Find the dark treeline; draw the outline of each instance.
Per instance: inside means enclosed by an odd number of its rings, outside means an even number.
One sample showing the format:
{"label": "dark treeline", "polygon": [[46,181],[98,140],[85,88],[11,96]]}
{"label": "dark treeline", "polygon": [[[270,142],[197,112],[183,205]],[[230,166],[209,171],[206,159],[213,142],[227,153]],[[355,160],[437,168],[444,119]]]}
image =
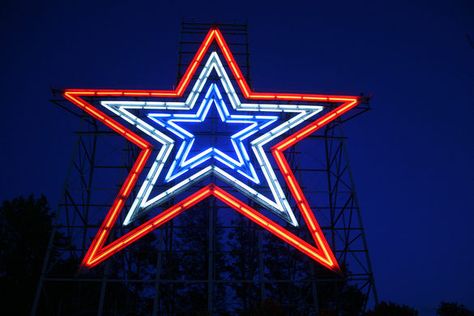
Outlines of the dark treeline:
{"label": "dark treeline", "polygon": [[[381,302],[369,312],[363,312],[365,300],[363,293],[355,286],[349,284],[343,279],[317,283],[317,290],[311,288],[315,284],[309,281],[316,275],[318,279],[330,279],[334,277],[313,265],[310,270],[304,260],[288,260],[288,250],[285,244],[266,238],[245,219],[240,217],[232,218],[232,224],[240,229],[223,229],[224,225],[210,225],[209,221],[220,221],[217,216],[209,216],[209,210],[213,210],[215,201],[209,199],[198,206],[200,210],[181,217],[179,227],[170,225],[160,233],[147,236],[145,241],[130,247],[124,260],[112,260],[105,270],[88,272],[90,277],[105,274],[110,278],[126,275],[128,279],[142,279],[153,280],[157,275],[166,280],[201,280],[210,273],[215,280],[243,280],[235,283],[216,282],[213,290],[215,303],[213,309],[220,315],[368,315],[419,315],[415,308],[390,302]],[[28,315],[31,310],[51,233],[53,217],[45,197],[35,198],[31,196],[3,202],[0,208],[0,282],[2,315]],[[159,305],[160,315],[208,315],[208,290],[206,282],[162,283],[158,289],[153,282],[147,283],[117,282],[109,285],[104,300],[109,303],[103,307],[104,315],[149,315],[153,305]],[[37,313],[43,315],[97,315],[100,288],[95,283],[59,281],[47,284]],[[54,236],[50,261],[55,263],[44,272],[50,275],[77,277],[84,273],[78,270],[81,258],[70,254],[75,246],[65,233],[58,231]],[[468,316],[474,314],[461,304],[442,302],[437,309],[437,315]],[[265,283],[257,282],[263,277],[270,280],[294,280],[286,283]],[[262,267],[262,258],[258,252],[259,247],[265,255],[263,272],[256,267]],[[212,226],[215,230],[212,235],[214,240],[210,242],[208,229]],[[213,260],[214,271],[209,271],[209,260]],[[211,243],[213,248],[213,256],[206,251]],[[175,237],[173,241],[163,237],[171,234]],[[157,252],[162,257],[157,262]],[[299,258],[297,252],[290,255]]]}

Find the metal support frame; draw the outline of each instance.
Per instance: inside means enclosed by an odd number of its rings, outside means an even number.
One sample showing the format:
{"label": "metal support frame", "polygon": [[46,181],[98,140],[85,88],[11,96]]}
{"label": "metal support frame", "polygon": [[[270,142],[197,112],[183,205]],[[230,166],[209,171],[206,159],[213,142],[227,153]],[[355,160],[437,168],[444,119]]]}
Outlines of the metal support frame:
{"label": "metal support frame", "polygon": [[[61,315],[68,314],[124,315],[130,312],[139,315],[172,315],[187,314],[188,308],[212,315],[225,313],[249,313],[268,301],[275,303],[288,315],[318,315],[325,310],[341,312],[344,307],[344,294],[348,287],[355,287],[363,296],[363,310],[378,301],[358,202],[353,181],[341,126],[344,121],[339,120],[291,149],[287,157],[306,194],[327,237],[344,271],[344,277],[329,274],[309,259],[280,242],[243,218],[222,221],[222,213],[229,214],[229,208],[213,199],[203,207],[196,206],[196,213],[208,211],[206,219],[198,218],[199,225],[191,230],[186,220],[197,222],[195,218],[173,221],[93,270],[87,271],[78,270],[79,263],[121,184],[137,155],[137,149],[81,112],[71,108],[58,94],[59,90],[55,90],[53,102],[82,119],[84,127],[77,133],[78,139],[56,218],[31,314]],[[211,24],[183,22],[178,63],[178,80]],[[247,26],[243,24],[219,24],[245,75],[250,83],[248,37]],[[194,236],[197,250],[181,241]],[[110,235],[117,236],[126,232],[129,228],[118,228]],[[353,117],[369,109],[367,104],[360,107]],[[186,266],[188,259],[201,264],[193,267]],[[223,245],[222,239],[232,241],[234,246]],[[208,255],[200,257],[201,251]]]}

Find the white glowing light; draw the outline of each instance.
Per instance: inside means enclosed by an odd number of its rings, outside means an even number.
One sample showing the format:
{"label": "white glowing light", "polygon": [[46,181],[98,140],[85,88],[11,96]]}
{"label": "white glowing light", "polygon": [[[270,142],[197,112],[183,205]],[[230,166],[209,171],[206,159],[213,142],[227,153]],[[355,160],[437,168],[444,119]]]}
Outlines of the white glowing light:
{"label": "white glowing light", "polygon": [[[162,145],[122,225],[128,225],[140,214],[162,203],[208,175],[213,174],[234,187],[245,195],[254,200],[294,226],[299,225],[271,165],[263,146],[279,136],[302,123],[323,110],[323,106],[315,105],[241,103],[239,98],[216,52],[212,52],[207,61],[187,98],[184,102],[130,101],[101,101],[103,106],[156,140]],[[272,112],[285,112],[298,113],[294,117],[280,124],[256,139],[250,142],[254,154],[272,194],[272,198],[268,197],[236,178],[228,172],[214,165],[206,167],[194,173],[190,170],[187,170],[188,177],[154,197],[150,198],[152,190],[174,146],[174,140],[156,129],[129,111],[139,109],[168,111],[181,110],[191,110],[195,105],[210,74],[214,69],[218,75],[221,83],[233,109],[237,111]],[[236,165],[243,163],[247,158],[240,155]],[[176,125],[174,132],[188,133],[177,125]],[[216,159],[228,166],[226,159],[219,159],[216,154]],[[179,155],[187,154],[182,147],[178,151]],[[227,111],[227,107],[221,107],[219,111]],[[247,155],[247,151],[240,151],[243,155]],[[192,119],[193,115],[188,116]],[[269,117],[264,115],[260,117]],[[238,114],[235,118],[239,118]]]}

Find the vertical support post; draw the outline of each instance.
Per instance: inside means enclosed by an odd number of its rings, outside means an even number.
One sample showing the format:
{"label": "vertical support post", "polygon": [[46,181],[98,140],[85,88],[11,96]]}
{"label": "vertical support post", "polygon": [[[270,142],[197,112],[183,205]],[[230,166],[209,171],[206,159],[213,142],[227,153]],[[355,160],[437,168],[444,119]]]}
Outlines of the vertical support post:
{"label": "vertical support post", "polygon": [[216,207],[217,209],[216,201],[215,197],[212,201],[212,205],[209,211],[208,247],[208,314],[213,316],[214,310],[214,249],[215,245],[214,243],[215,225]]}
{"label": "vertical support post", "polygon": [[97,315],[100,316],[104,315],[104,308],[105,296],[107,284],[107,277],[110,265],[110,261],[109,260],[106,264],[102,278],[101,285],[100,293],[98,310]]}
{"label": "vertical support post", "polygon": [[312,298],[314,306],[315,316],[316,316],[320,315],[319,304],[318,292],[317,285],[317,276],[316,276],[314,264],[311,264],[311,286]]}
{"label": "vertical support post", "polygon": [[257,230],[257,235],[258,255],[259,272],[260,292],[260,297],[262,302],[265,298],[265,286],[264,265],[263,257],[262,244],[262,238],[263,240],[262,234],[262,230],[258,229],[260,230]]}
{"label": "vertical support post", "polygon": [[[369,253],[367,240],[360,210],[358,196],[357,196],[355,183],[350,165],[349,159],[347,159],[348,155],[344,138],[342,141],[342,148],[343,154],[347,160],[347,167],[349,176],[349,180],[353,189],[352,197],[357,207],[356,211],[357,213],[357,218],[359,222],[359,226],[361,230],[361,237],[363,242],[363,246],[365,250],[365,257],[367,264],[367,269],[369,273],[369,290],[373,293],[374,297],[375,304],[378,304],[379,300],[375,285],[375,282],[373,272],[372,264]],[[367,306],[367,299],[365,303]]]}
{"label": "vertical support post", "polygon": [[[85,156],[89,159],[89,166],[88,180],[86,190],[86,194],[84,212],[84,216],[87,222],[89,222],[89,214],[91,201],[92,189],[91,191],[94,178],[95,164],[96,159],[97,139],[98,126],[96,120],[93,120],[92,127],[93,133],[92,143],[91,147],[90,154]],[[86,239],[87,231],[86,229],[83,238],[84,246]]]}
{"label": "vertical support post", "polygon": [[41,272],[39,281],[37,286],[33,303],[30,315],[32,316],[36,315],[43,285],[45,276],[46,274],[46,270],[50,255],[52,250],[55,233],[55,227],[53,227],[48,243],[48,244],[45,257],[44,256],[43,264]]}
{"label": "vertical support post", "polygon": [[324,131],[325,141],[325,153],[326,169],[327,177],[328,199],[328,205],[330,212],[331,241],[331,245],[332,249],[336,249],[335,232],[335,212],[333,200],[332,181],[331,175],[332,161],[332,145],[333,147],[331,136],[330,138],[329,132],[331,125],[326,127]]}
{"label": "vertical support post", "polygon": [[162,254],[164,250],[163,231],[164,230],[159,230],[159,239],[158,244],[159,242],[157,257],[156,269],[155,286],[155,294],[153,300],[153,310],[152,315],[157,316],[160,310],[160,306],[159,302],[160,298],[160,288],[162,268]]}

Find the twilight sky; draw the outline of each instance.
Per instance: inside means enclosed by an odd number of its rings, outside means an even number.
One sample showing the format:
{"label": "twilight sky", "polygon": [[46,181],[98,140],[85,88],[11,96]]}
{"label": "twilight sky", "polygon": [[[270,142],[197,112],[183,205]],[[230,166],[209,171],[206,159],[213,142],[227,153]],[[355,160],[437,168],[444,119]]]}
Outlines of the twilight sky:
{"label": "twilight sky", "polygon": [[252,82],[253,90],[350,94],[371,93],[373,110],[349,122],[344,129],[349,138],[348,148],[372,258],[379,295],[383,299],[416,306],[423,315],[432,314],[436,305],[442,300],[458,301],[474,309],[474,255],[472,251],[474,242],[474,166],[473,123],[474,117],[474,3],[467,1],[424,2],[416,1],[293,1],[289,2],[223,1],[194,2],[178,1],[48,1],[42,2],[5,0],[0,3],[0,81],[2,120],[0,137],[2,176],[0,182],[0,200],[20,195],[45,193],[54,206],[59,198],[75,139],[73,132],[79,125],[79,120],[49,103],[50,87],[88,88],[169,89],[176,79],[180,23],[183,18],[194,18],[198,21],[246,22],[249,26]]}

